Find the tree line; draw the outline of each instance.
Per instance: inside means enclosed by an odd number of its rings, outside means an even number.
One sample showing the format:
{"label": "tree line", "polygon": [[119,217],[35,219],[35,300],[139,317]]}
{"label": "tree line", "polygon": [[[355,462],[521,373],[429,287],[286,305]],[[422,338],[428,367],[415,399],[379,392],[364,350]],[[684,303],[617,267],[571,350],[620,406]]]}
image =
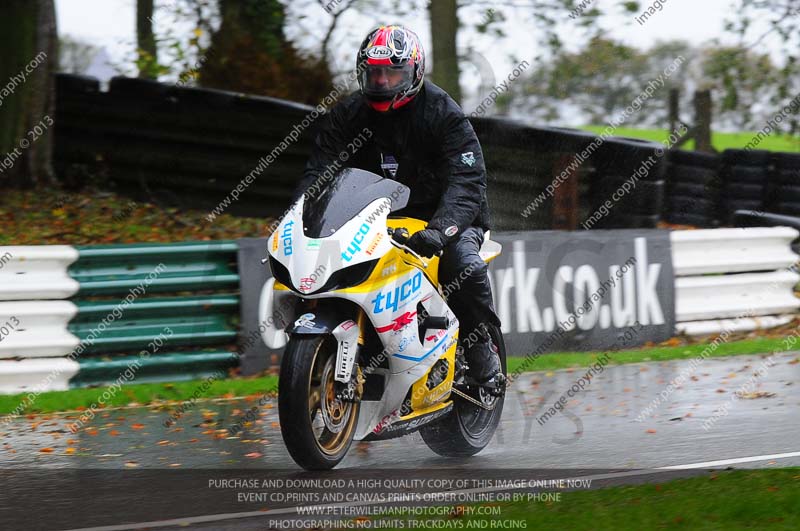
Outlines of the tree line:
{"label": "tree line", "polygon": [[[648,6],[638,1],[590,2],[583,0],[538,0],[494,2],[471,0],[299,0],[289,3],[272,0],[137,0],[135,56],[131,59],[140,78],[177,78],[181,83],[278,97],[315,104],[328,92],[338,74],[335,67],[342,35],[364,35],[369,27],[349,28],[345,22],[353,14],[387,24],[420,13],[430,21],[430,67],[432,80],[461,102],[461,81],[471,53],[480,51],[483,44],[505,48],[512,62],[531,59],[534,66],[498,99],[497,112],[513,110],[536,120],[552,121],[565,119],[569,113],[599,123],[631,100],[666,61],[685,54],[688,65],[668,81],[686,94],[696,88],[713,87],[718,118],[733,127],[751,128],[775,107],[800,92],[800,3],[796,0],[733,0],[725,31],[738,39],[738,44],[692,47],[681,41],[662,43],[642,51],[613,39],[615,25],[621,16],[631,21]],[[27,74],[25,82],[0,95],[0,154],[12,152],[31,127],[54,113],[53,75],[57,70],[59,52],[54,0],[4,0],[0,5],[0,38],[5,59],[0,64],[0,91],[43,51],[48,59]],[[21,155],[20,162],[0,175],[0,179],[27,186],[54,181],[50,160],[52,131],[47,131]],[[653,126],[665,124],[665,98],[655,98],[631,123]],[[62,62],[73,64],[86,60],[90,47],[66,38],[62,40]],[[534,50],[517,50],[508,35],[511,24],[528,28],[538,44]],[[287,35],[311,35],[316,39],[313,51],[304,50]],[[763,50],[766,42],[778,42],[784,55],[776,62]],[[786,126],[793,132],[798,130],[798,116],[793,116]],[[169,19],[164,28],[153,22]]]}

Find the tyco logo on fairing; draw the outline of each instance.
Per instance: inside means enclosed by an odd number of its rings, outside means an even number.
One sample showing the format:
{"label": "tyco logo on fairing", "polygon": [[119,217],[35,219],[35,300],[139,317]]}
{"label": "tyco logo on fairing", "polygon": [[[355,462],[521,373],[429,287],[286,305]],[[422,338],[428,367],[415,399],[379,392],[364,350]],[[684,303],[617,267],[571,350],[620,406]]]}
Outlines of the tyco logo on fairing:
{"label": "tyco logo on fairing", "polygon": [[374,305],[374,313],[380,313],[387,309],[396,311],[401,303],[405,302],[417,295],[421,287],[422,273],[418,271],[414,277],[406,281],[401,285],[393,290],[385,293],[381,292],[371,301]]}
{"label": "tyco logo on fairing", "polygon": [[294,224],[294,221],[290,220],[284,224],[284,228],[281,234],[282,241],[283,245],[283,252],[285,256],[291,255],[293,251],[292,238],[292,228]]}
{"label": "tyco logo on fairing", "polygon": [[346,261],[351,261],[356,253],[361,250],[360,244],[362,244],[366,235],[370,232],[370,225],[366,223],[363,223],[347,248],[342,254],[342,258]]}

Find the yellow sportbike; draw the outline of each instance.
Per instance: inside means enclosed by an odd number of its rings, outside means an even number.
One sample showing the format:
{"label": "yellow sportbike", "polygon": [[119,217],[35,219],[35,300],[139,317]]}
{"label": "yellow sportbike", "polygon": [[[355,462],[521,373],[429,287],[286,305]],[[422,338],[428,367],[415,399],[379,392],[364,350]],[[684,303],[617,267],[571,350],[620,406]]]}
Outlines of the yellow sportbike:
{"label": "yellow sportbike", "polygon": [[[262,336],[268,347],[284,349],[279,378],[279,414],[282,436],[292,458],[305,469],[331,469],[343,459],[353,440],[371,441],[398,437],[419,430],[425,443],[439,455],[461,458],[476,454],[489,443],[500,420],[505,392],[491,392],[469,378],[459,338],[459,322],[445,300],[454,286],[438,286],[438,257],[426,260],[405,245],[409,235],[426,227],[424,222],[409,218],[389,218],[390,213],[406,206],[410,192],[406,186],[363,170],[346,169],[331,179],[317,195],[307,194],[294,203],[268,241],[269,262],[273,276],[262,292],[259,308]],[[500,328],[489,326],[489,336],[499,351],[504,375],[506,371],[506,353]],[[487,237],[479,253],[486,263],[500,254],[501,246]]]}

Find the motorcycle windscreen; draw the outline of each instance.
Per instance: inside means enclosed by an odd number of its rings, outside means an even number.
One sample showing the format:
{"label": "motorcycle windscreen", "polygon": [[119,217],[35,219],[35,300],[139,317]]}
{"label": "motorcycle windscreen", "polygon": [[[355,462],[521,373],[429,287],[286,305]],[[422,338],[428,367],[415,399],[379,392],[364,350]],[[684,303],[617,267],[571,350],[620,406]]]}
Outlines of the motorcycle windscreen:
{"label": "motorcycle windscreen", "polygon": [[332,178],[330,182],[321,187],[319,193],[309,197],[304,201],[303,212],[304,235],[309,238],[321,238],[328,237],[357,215],[366,207],[377,199],[386,198],[391,202],[390,213],[406,206],[410,193],[409,188],[399,182],[385,178],[368,171],[352,168],[346,168]]}

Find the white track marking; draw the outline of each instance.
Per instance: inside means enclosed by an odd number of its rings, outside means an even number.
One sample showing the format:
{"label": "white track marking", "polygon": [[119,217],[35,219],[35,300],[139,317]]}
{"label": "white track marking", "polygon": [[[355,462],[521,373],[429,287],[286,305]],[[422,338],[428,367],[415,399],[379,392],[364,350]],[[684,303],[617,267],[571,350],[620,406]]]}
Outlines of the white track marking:
{"label": "white track marking", "polygon": [[773,454],[757,456],[737,458],[728,459],[681,465],[677,465],[664,467],[659,467],[658,470],[682,470],[719,467],[728,465],[754,462],[768,460],[796,457],[800,457],[800,452],[788,452],[790,453]]}

